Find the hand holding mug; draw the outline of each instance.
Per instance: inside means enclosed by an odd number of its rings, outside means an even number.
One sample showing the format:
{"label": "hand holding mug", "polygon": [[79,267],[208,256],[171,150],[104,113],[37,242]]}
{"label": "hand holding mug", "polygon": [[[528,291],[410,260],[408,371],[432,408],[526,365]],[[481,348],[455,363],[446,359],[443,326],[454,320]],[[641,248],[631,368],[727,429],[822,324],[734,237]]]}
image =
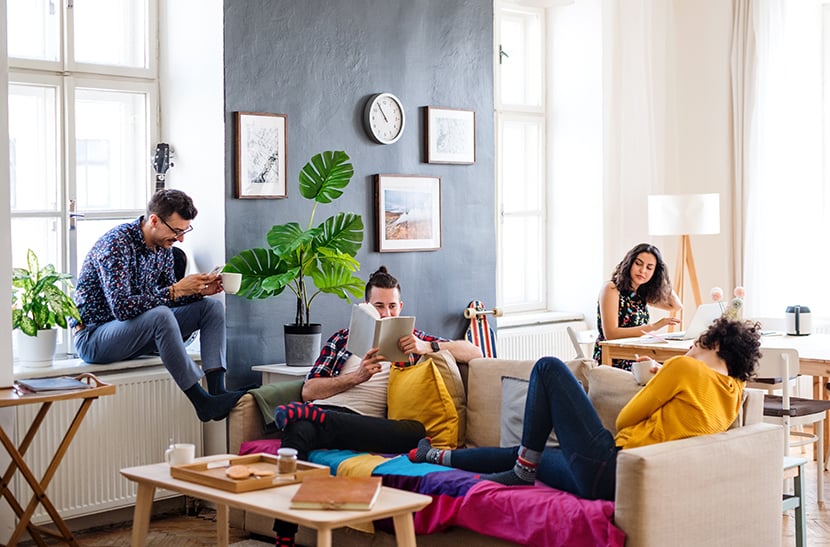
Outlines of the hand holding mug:
{"label": "hand holding mug", "polygon": [[639,385],[644,385],[660,370],[660,365],[655,360],[648,357],[636,355],[637,362],[632,363],[631,370],[636,380]]}

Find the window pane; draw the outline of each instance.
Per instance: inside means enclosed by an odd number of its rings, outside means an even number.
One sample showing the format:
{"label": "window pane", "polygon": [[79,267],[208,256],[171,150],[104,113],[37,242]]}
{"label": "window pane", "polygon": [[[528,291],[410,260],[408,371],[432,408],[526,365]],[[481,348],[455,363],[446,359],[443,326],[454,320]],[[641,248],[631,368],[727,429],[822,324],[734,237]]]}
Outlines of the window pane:
{"label": "window pane", "polygon": [[543,242],[543,222],[539,216],[527,217],[505,216],[502,225],[502,294],[504,307],[519,306],[541,307],[545,304],[544,287],[544,272],[543,263],[544,259]]}
{"label": "window pane", "polygon": [[7,0],[7,29],[8,51],[9,57],[51,61],[59,61],[60,17],[60,5],[59,0]]}
{"label": "window pane", "polygon": [[146,95],[141,93],[95,90],[77,88],[76,93],[76,150],[77,202],[80,210],[127,209],[143,209],[148,199],[149,173],[148,131],[146,125]]}
{"label": "window pane", "polygon": [[41,210],[55,211],[58,207],[58,184],[59,168],[57,139],[57,90],[53,87],[29,85],[9,85],[10,176],[11,206],[12,211],[31,210]]}
{"label": "window pane", "polygon": [[74,45],[76,62],[143,68],[148,67],[147,56],[148,27],[147,20],[147,2],[138,0],[85,0],[74,2]]}
{"label": "window pane", "polygon": [[500,76],[499,81],[502,104],[530,106],[542,106],[542,75],[544,74],[542,64],[542,28],[541,13],[520,11],[504,10],[500,30],[500,45],[505,55],[500,55]]}
{"label": "window pane", "polygon": [[502,134],[500,138],[502,198],[503,211],[507,213],[525,210],[539,210],[543,207],[542,152],[542,141],[543,121],[539,119],[505,119],[502,123]]}
{"label": "window pane", "polygon": [[28,249],[32,249],[38,257],[41,267],[51,263],[59,270],[63,272],[63,267],[60,261],[61,252],[61,243],[60,228],[58,218],[11,218],[12,267],[27,267],[26,257]]}

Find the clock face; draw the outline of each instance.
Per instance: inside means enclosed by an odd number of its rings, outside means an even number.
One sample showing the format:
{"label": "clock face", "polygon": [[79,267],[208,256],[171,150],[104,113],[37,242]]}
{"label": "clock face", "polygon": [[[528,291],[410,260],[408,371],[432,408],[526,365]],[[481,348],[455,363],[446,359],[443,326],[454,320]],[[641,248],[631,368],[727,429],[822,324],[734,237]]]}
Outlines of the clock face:
{"label": "clock face", "polygon": [[390,93],[382,93],[371,96],[367,103],[364,112],[364,127],[371,138],[381,144],[390,144],[395,142],[402,136],[405,124],[405,116],[403,107],[399,99]]}

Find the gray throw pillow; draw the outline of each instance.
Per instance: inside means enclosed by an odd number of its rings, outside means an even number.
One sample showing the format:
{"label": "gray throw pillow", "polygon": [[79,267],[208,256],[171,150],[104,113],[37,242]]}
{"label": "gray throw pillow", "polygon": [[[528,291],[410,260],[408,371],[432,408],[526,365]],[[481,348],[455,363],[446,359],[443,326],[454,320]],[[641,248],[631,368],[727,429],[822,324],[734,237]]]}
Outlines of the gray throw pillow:
{"label": "gray throw pillow", "polygon": [[[517,446],[521,444],[522,431],[526,396],[529,382],[525,379],[502,376],[502,394],[500,434],[500,447],[507,447]],[[559,446],[554,432],[552,432],[546,445],[550,447]]]}

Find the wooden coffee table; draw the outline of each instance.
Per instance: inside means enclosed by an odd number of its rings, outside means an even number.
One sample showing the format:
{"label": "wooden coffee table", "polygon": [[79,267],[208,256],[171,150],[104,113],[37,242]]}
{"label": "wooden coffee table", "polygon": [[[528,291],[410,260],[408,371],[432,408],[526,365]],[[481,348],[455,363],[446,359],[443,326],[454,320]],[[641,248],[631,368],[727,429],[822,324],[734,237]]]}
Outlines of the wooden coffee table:
{"label": "wooden coffee table", "polygon": [[[397,544],[401,547],[416,547],[416,541],[412,514],[431,503],[431,497],[383,486],[380,496],[370,511],[343,511],[293,510],[289,508],[291,498],[300,486],[295,484],[241,493],[235,493],[171,477],[169,464],[160,463],[122,469],[121,474],[138,485],[131,542],[132,547],[144,546],[148,531],[155,488],[162,488],[212,502],[217,505],[217,546],[224,547],[228,545],[229,508],[233,507],[298,524],[317,530],[317,547],[332,547],[332,529],[389,517],[393,518]],[[201,458],[195,461],[207,461],[220,460],[236,457],[231,455],[221,455]]]}

